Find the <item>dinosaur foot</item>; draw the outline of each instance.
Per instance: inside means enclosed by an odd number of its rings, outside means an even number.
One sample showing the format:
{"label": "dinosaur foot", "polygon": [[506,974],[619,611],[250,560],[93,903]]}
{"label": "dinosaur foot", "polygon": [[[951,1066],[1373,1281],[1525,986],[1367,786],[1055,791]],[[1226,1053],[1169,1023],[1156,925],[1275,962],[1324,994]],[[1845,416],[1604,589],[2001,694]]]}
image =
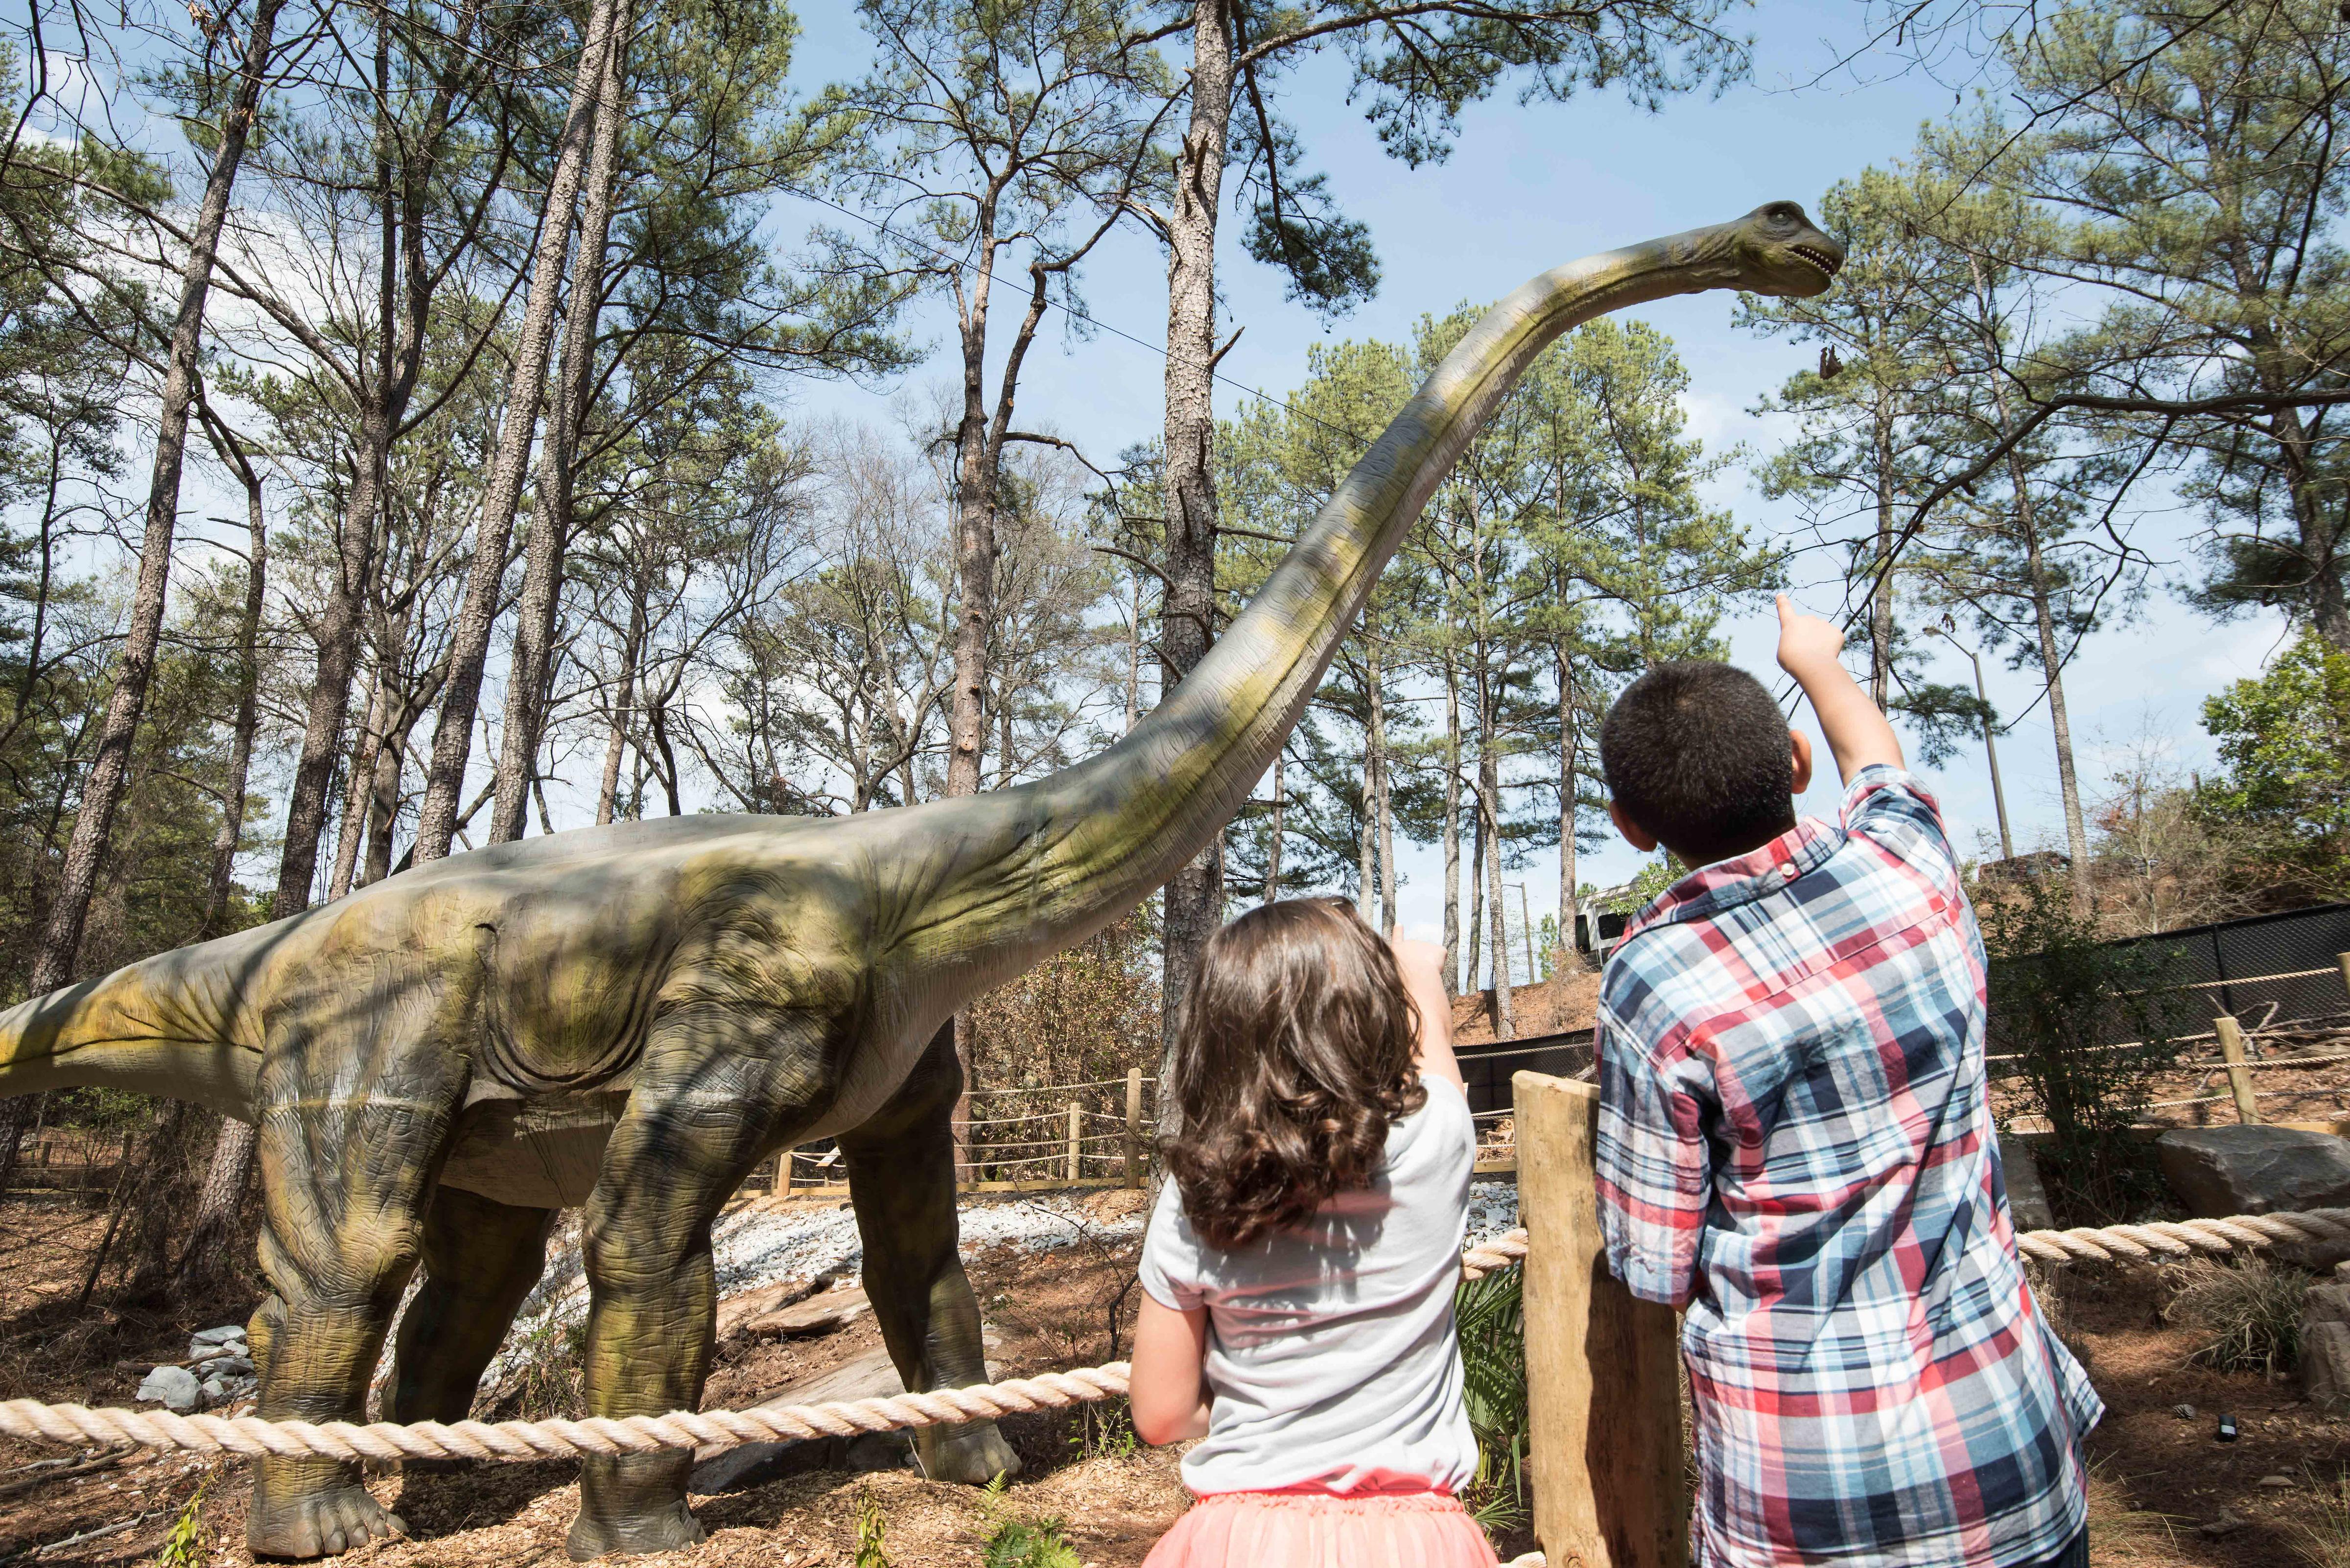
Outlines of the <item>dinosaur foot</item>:
{"label": "dinosaur foot", "polygon": [[600,1517],[583,1510],[570,1530],[567,1543],[569,1558],[583,1562],[608,1556],[645,1555],[693,1545],[705,1540],[705,1532],[682,1500],[650,1511],[620,1517]]}
{"label": "dinosaur foot", "polygon": [[924,1476],[932,1480],[983,1485],[999,1476],[1015,1476],[1022,1472],[1023,1463],[992,1420],[957,1428],[930,1428],[916,1432],[916,1450]]}
{"label": "dinosaur foot", "polygon": [[342,1480],[296,1491],[273,1484],[265,1469],[258,1479],[248,1517],[248,1544],[255,1556],[305,1560],[345,1552],[378,1541],[386,1541],[407,1534],[405,1523],[381,1505],[357,1480]]}

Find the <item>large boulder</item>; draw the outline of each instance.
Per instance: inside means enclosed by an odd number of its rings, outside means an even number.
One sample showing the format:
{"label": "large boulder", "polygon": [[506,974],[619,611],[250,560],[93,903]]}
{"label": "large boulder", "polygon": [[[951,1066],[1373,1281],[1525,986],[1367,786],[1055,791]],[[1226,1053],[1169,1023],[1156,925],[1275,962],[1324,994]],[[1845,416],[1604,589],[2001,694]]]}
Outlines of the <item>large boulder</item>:
{"label": "large boulder", "polygon": [[2350,1141],[2329,1134],[2253,1124],[2174,1130],[2162,1135],[2157,1145],[2160,1167],[2173,1192],[2194,1216],[2207,1218],[2350,1206]]}
{"label": "large boulder", "polygon": [[2013,1229],[2018,1232],[2055,1228],[2055,1221],[2032,1146],[2020,1137],[2002,1133],[1997,1145]]}

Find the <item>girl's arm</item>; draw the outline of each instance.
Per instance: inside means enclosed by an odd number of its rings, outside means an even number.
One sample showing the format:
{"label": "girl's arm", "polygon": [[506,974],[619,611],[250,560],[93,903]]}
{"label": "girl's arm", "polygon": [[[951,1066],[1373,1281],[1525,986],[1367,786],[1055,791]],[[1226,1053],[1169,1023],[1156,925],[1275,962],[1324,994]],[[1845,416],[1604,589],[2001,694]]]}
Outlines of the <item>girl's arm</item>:
{"label": "girl's arm", "polygon": [[1136,1434],[1143,1442],[1159,1447],[1207,1434],[1211,1397],[1205,1385],[1203,1365],[1207,1326],[1205,1308],[1179,1312],[1145,1294],[1140,1303],[1130,1375],[1131,1417]]}
{"label": "girl's arm", "polygon": [[1407,993],[1414,1002],[1420,1019],[1417,1057],[1421,1069],[1466,1090],[1452,1048],[1451,1002],[1445,991],[1442,974],[1443,949],[1430,942],[1397,939],[1390,941]]}

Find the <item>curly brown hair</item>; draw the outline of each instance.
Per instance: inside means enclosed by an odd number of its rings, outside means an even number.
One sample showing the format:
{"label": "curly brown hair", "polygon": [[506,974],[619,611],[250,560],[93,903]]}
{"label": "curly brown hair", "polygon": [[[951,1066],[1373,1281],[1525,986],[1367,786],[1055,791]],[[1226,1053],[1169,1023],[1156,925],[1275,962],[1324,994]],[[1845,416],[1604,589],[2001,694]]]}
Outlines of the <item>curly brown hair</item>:
{"label": "curly brown hair", "polygon": [[1232,1250],[1310,1216],[1333,1194],[1367,1185],[1382,1158],[1390,1125],[1426,1102],[1415,1057],[1420,1022],[1390,950],[1342,898],[1305,898],[1261,906],[1222,928],[1207,944],[1182,1001],[1171,1065],[1172,1105],[1180,1109],[1180,1127],[1160,1147],[1194,1231],[1211,1245]]}

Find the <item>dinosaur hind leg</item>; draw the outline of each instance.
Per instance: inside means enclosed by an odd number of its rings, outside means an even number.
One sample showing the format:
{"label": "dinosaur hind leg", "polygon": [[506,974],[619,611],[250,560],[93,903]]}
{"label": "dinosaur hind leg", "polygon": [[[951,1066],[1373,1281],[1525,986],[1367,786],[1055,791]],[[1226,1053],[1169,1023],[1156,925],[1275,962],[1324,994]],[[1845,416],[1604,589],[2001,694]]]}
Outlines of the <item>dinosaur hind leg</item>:
{"label": "dinosaur hind leg", "polygon": [[[721,1207],[759,1161],[811,1125],[836,1090],[820,1026],[807,1012],[707,1002],[675,1010],[653,1023],[626,1110],[606,1147],[601,1170],[582,1218],[582,1248],[591,1299],[586,1349],[586,1403],[593,1417],[656,1415],[697,1407],[713,1351],[715,1292],[710,1229]],[[685,1501],[692,1454],[683,1451],[582,1459],[580,1510],[567,1543],[574,1559],[670,1551],[704,1538]]]}
{"label": "dinosaur hind leg", "polygon": [[546,1241],[556,1210],[510,1206],[474,1193],[443,1186],[437,1190],[425,1220],[422,1240],[423,1283],[400,1321],[391,1383],[385,1400],[385,1418],[400,1422],[462,1420],[469,1415],[482,1375],[495,1354],[521,1305],[544,1272]]}
{"label": "dinosaur hind leg", "polygon": [[[420,1253],[426,1197],[437,1173],[463,1085],[462,1055],[442,1043],[460,1036],[462,1006],[443,975],[386,975],[380,983],[296,1010],[272,1044],[262,1076],[257,1131],[265,1203],[260,1263],[271,1287],[249,1329],[260,1376],[259,1413],[265,1419],[363,1420],[369,1385],[394,1312]],[[365,1490],[356,1463],[269,1457],[258,1461],[246,1534],[255,1555],[311,1559],[403,1533],[405,1527]]]}
{"label": "dinosaur hind leg", "polygon": [[[879,1112],[841,1140],[848,1160],[851,1196],[865,1249],[864,1280],[879,1326],[906,1387],[914,1393],[988,1382],[978,1305],[960,1262],[951,1112],[962,1083],[950,1024],[942,1026],[904,1086]],[[931,1480],[982,1483],[1021,1470],[1021,1462],[992,1420],[919,1429],[915,1452]]]}

